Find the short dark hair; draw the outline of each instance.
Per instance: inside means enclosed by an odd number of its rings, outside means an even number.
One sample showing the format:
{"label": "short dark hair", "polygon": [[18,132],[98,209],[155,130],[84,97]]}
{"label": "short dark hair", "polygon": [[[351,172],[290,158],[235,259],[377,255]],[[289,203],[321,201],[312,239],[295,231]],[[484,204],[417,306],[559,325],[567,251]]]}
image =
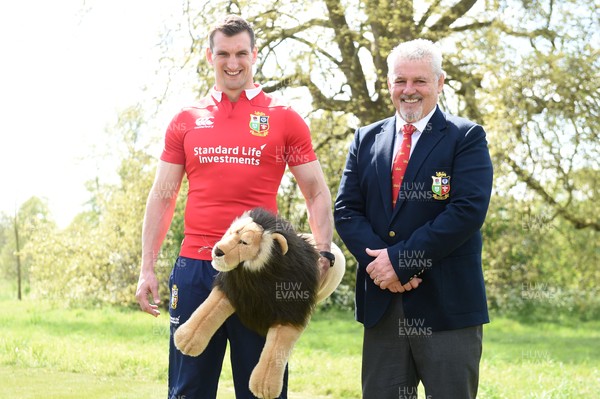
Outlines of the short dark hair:
{"label": "short dark hair", "polygon": [[215,24],[209,33],[209,41],[210,49],[212,50],[214,46],[214,36],[218,30],[229,37],[236,35],[245,31],[249,34],[251,41],[251,48],[253,49],[255,46],[255,36],[254,31],[252,27],[246,20],[241,17],[237,15],[232,15],[225,16],[225,18],[222,22]]}

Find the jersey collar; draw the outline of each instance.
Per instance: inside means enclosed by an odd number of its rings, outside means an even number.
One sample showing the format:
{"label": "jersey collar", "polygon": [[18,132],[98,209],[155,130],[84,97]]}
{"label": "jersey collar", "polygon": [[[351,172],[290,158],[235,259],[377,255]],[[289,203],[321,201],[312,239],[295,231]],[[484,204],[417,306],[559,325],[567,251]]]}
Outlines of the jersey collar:
{"label": "jersey collar", "polygon": [[[262,90],[262,86],[259,84],[255,84],[255,87],[252,89],[245,89],[246,97],[249,100],[251,100],[257,96]],[[222,91],[218,91],[214,86],[211,92],[212,97],[218,102],[221,102],[223,93]]]}

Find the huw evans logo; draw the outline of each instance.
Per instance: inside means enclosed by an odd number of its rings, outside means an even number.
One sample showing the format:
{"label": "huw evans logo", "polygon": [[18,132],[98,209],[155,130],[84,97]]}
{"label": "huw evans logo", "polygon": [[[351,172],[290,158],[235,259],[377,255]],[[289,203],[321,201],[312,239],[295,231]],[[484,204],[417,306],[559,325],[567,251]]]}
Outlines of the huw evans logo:
{"label": "huw evans logo", "polygon": [[424,319],[399,319],[399,336],[422,337],[427,337],[431,336],[433,332],[431,327],[425,326],[425,322]]}
{"label": "huw evans logo", "polygon": [[303,289],[301,282],[275,282],[275,299],[279,301],[306,301],[310,299],[310,291]]}

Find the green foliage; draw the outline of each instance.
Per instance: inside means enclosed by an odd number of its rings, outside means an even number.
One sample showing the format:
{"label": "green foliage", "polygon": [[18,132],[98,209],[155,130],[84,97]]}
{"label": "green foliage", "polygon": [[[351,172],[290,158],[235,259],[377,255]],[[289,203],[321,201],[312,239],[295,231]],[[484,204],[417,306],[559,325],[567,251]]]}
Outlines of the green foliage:
{"label": "green foliage", "polygon": [[[141,233],[146,200],[154,178],[155,161],[144,148],[139,148],[138,136],[144,125],[142,112],[136,107],[123,111],[116,128],[119,150],[124,154],[118,172],[119,180],[117,184],[102,184],[95,182],[89,185],[91,189],[91,210],[79,214],[67,228],[61,231],[52,226],[37,230],[24,250],[32,262],[32,286],[34,297],[60,299],[68,303],[108,303],[135,306],[135,294],[141,261]],[[161,252],[157,257],[157,274],[162,283],[161,292],[168,292],[168,275],[178,253],[182,232],[182,213],[180,204],[173,223],[175,230],[169,233]]]}
{"label": "green foliage", "polygon": [[489,304],[493,310],[506,314],[518,314],[529,319],[556,319],[561,314],[575,314],[584,320],[600,320],[600,303],[597,284],[600,278],[600,260],[599,233],[591,229],[576,230],[566,221],[551,214],[543,203],[532,201],[516,201],[510,196],[495,195],[483,229],[484,239],[483,263]]}
{"label": "green foliage", "polygon": [[18,277],[17,274],[17,255],[19,255],[21,270],[21,277],[23,285],[28,289],[32,259],[28,257],[26,251],[23,250],[31,239],[42,231],[54,228],[55,225],[51,218],[49,208],[46,200],[36,197],[32,197],[23,203],[18,210],[15,215],[0,215],[0,278],[8,279],[16,282]]}

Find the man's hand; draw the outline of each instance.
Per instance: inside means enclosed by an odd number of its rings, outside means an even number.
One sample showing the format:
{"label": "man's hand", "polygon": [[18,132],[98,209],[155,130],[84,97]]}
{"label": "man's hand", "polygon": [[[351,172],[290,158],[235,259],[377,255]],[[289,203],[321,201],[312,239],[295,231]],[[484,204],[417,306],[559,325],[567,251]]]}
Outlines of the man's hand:
{"label": "man's hand", "polygon": [[405,284],[402,284],[399,280],[395,272],[391,263],[386,249],[380,249],[372,250],[367,248],[365,253],[375,258],[367,267],[366,270],[369,275],[377,286],[381,289],[387,289],[395,293],[402,293],[417,288],[422,281],[420,278],[414,278]]}
{"label": "man's hand", "polygon": [[[140,275],[136,292],[136,298],[141,308],[141,310],[155,317],[161,314],[158,308],[158,304],[160,304],[160,299],[158,295],[158,282],[154,273],[152,272],[147,272]],[[149,303],[148,296],[152,296],[154,304]]]}
{"label": "man's hand", "polygon": [[327,273],[331,267],[331,265],[330,260],[326,258],[321,256],[318,261],[320,276],[320,280],[318,281],[323,281]]}
{"label": "man's hand", "polygon": [[418,287],[422,280],[421,278],[416,277],[412,279],[407,283],[403,285],[400,281],[395,281],[397,282],[391,284],[386,288],[392,292],[397,293],[402,293],[406,291],[409,291]]}
{"label": "man's hand", "polygon": [[366,270],[369,275],[376,285],[377,285],[382,289],[387,289],[389,285],[399,281],[399,280],[392,266],[386,249],[380,249],[372,250],[367,248],[365,253],[375,258],[367,267]]}

